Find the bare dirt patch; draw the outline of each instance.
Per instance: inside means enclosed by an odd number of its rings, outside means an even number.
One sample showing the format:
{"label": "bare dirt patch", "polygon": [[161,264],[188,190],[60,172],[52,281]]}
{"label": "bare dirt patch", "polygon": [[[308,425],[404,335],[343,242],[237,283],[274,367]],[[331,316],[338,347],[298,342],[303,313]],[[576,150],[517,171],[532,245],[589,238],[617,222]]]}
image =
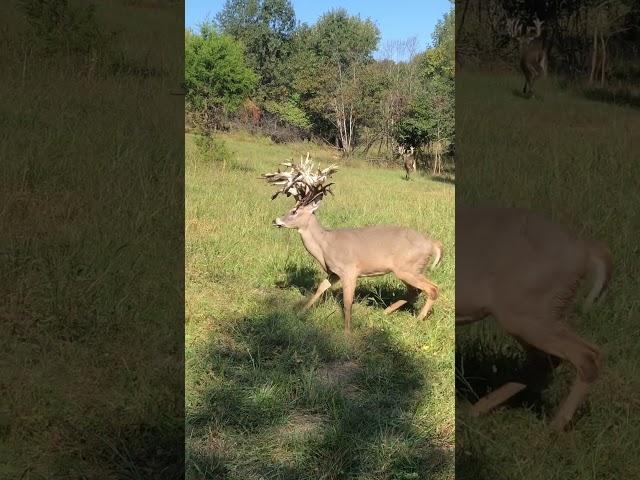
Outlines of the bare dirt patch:
{"label": "bare dirt patch", "polygon": [[278,434],[289,438],[292,437],[306,436],[315,432],[325,423],[325,418],[321,415],[316,414],[294,413],[286,424],[279,429]]}
{"label": "bare dirt patch", "polygon": [[344,361],[338,361],[332,362],[319,369],[317,373],[320,383],[328,387],[332,387],[336,388],[348,398],[354,398],[357,394],[357,388],[354,384],[355,378],[362,368],[358,362],[354,360],[348,360]]}

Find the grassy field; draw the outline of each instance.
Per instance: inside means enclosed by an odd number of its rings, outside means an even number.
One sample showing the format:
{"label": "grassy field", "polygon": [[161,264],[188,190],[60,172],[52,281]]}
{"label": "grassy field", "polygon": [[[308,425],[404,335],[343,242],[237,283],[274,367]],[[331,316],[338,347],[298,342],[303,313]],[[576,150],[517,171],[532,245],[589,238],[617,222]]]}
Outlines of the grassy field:
{"label": "grassy field", "polygon": [[[178,478],[182,467],[183,405],[182,241],[183,97],[170,97],[167,91],[178,86],[183,76],[182,64],[175,62],[182,48],[181,7],[138,9],[129,2],[104,1],[96,2],[97,28],[118,32],[109,51],[96,52],[90,59],[52,43],[48,46],[30,30],[15,2],[1,2],[0,15],[6,22],[0,33],[0,58],[3,93],[0,97],[0,157],[2,161],[0,199],[0,349],[0,479],[84,478],[103,479]],[[166,46],[173,31],[177,53]]]}
{"label": "grassy field", "polygon": [[306,253],[297,232],[272,228],[271,221],[291,207],[291,199],[269,200],[273,190],[258,178],[261,173],[274,170],[279,163],[308,151],[325,166],[332,161],[330,152],[312,144],[278,146],[265,139],[239,134],[221,136],[233,153],[233,160],[225,164],[205,161],[189,134],[186,141],[186,372],[187,469],[189,478],[252,479],[454,479],[454,324],[454,185],[421,177],[406,183],[401,170],[372,169],[362,164],[342,167],[335,177],[335,196],[325,200],[316,215],[327,228],[383,223],[408,225],[443,241],[447,253],[432,277],[442,290],[433,315],[425,322],[418,323],[410,309],[386,317],[383,307],[404,294],[404,286],[390,276],[361,281],[355,296],[352,339],[344,338],[338,291],[327,294],[308,314],[299,314],[296,307],[322,277],[316,261]]}
{"label": "grassy field", "polygon": [[[529,408],[504,409],[486,417],[475,419],[468,416],[468,397],[459,396],[456,407],[456,477],[466,479],[599,479],[640,478],[640,460],[636,453],[640,438],[639,366],[640,344],[638,285],[640,266],[637,241],[640,230],[638,177],[640,170],[637,154],[640,149],[640,115],[637,109],[587,100],[578,93],[560,89],[553,81],[537,86],[539,99],[525,100],[515,93],[522,86],[520,77],[466,74],[457,78],[457,204],[489,200],[499,204],[528,207],[547,213],[579,235],[607,242],[615,258],[614,278],[605,301],[587,315],[574,314],[568,319],[582,336],[600,346],[604,354],[604,368],[589,397],[588,405],[579,412],[572,430],[561,435],[551,432],[546,420],[567,392],[575,371],[564,364],[557,369],[550,387],[538,399],[528,399]],[[519,347],[489,321],[477,326],[461,327],[456,334],[456,353],[460,387],[475,374],[498,378],[520,364]]]}

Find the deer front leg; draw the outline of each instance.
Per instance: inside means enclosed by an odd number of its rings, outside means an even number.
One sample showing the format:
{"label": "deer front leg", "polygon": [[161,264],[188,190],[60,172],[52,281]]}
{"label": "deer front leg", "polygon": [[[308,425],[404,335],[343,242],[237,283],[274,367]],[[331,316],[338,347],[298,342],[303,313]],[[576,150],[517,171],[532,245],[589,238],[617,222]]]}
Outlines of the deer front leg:
{"label": "deer front leg", "polygon": [[341,279],[343,286],[343,302],[344,324],[344,329],[346,334],[350,334],[351,330],[351,311],[354,298],[357,277],[344,277]]}
{"label": "deer front leg", "polygon": [[324,292],[339,281],[338,277],[332,274],[330,274],[328,278],[323,280],[319,285],[315,293],[305,304],[302,309],[303,312],[307,310],[322,296]]}

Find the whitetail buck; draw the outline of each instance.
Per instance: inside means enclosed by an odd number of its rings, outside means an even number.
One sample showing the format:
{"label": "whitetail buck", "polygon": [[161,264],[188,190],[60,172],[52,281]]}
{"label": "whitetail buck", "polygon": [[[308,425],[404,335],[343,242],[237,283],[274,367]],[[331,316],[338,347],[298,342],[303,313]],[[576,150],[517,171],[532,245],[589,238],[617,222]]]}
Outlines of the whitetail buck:
{"label": "whitetail buck", "polygon": [[[612,274],[612,259],[608,250],[600,244],[575,238],[562,227],[537,214],[524,210],[487,207],[476,208],[458,207],[456,213],[456,325],[476,322],[491,314],[503,329],[517,340],[534,360],[542,352],[568,361],[577,369],[577,375],[569,393],[560,406],[552,422],[552,426],[563,430],[586,397],[590,386],[597,377],[602,363],[599,349],[581,338],[562,321],[583,277],[590,275],[593,283],[584,305],[587,310],[606,288]],[[522,384],[509,383],[474,404],[474,414],[484,413],[502,403],[526,386]]]}
{"label": "whitetail buck", "polygon": [[383,275],[392,272],[408,287],[410,300],[400,300],[386,308],[385,313],[390,314],[409,301],[413,301],[421,290],[426,295],[426,301],[418,315],[418,319],[424,319],[430,311],[439,291],[438,286],[427,279],[423,272],[430,258],[434,257],[431,268],[435,267],[442,258],[442,243],[429,239],[412,229],[396,226],[374,226],[330,230],[323,228],[314,214],[327,192],[331,193],[330,184],[324,185],[325,180],[338,170],[333,166],[314,172],[308,157],[297,165],[289,163],[282,164],[289,167],[291,171],[266,174],[262,176],[269,183],[282,186],[271,198],[281,193],[294,197],[296,204],[287,214],[274,220],[273,226],[295,229],[299,232],[306,250],[317,260],[328,276],[317,288],[316,293],[305,303],[304,310],[310,308],[326,290],[338,283],[342,282],[344,326],[345,332],[349,333],[351,329],[351,311],[357,279],[363,277]]}
{"label": "whitetail buck", "polygon": [[508,35],[518,41],[520,48],[520,66],[525,78],[523,93],[526,96],[532,96],[534,81],[541,73],[546,77],[548,65],[548,46],[546,43],[546,38],[542,31],[543,22],[536,18],[534,21],[534,27],[528,27],[524,33],[522,23],[516,19],[506,19]]}
{"label": "whitetail buck", "polygon": [[404,146],[398,146],[398,152],[403,159],[403,163],[406,174],[406,180],[409,180],[411,171],[415,172],[417,168],[416,161],[414,154],[414,147],[412,146],[408,152]]}

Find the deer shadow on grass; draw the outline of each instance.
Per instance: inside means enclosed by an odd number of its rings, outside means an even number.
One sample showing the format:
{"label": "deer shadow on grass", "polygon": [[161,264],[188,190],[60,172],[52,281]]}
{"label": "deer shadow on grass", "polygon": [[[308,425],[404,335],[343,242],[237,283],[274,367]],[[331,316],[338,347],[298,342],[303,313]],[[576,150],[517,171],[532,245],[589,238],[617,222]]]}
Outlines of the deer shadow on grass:
{"label": "deer shadow on grass", "polygon": [[284,277],[276,282],[276,286],[284,289],[293,287],[297,289],[301,294],[306,296],[312,294],[323,277],[318,270],[307,266],[302,266],[289,263],[285,266],[284,273]]}
{"label": "deer shadow on grass", "polygon": [[[407,289],[403,286],[390,284],[380,279],[366,281],[359,279],[355,292],[354,302],[383,309],[396,301],[407,297]],[[285,277],[275,283],[280,288],[296,288],[305,298],[299,302],[304,303],[309,296],[313,294],[325,275],[316,269],[306,266],[288,264],[285,268]],[[332,296],[338,302],[342,302],[342,289],[340,283],[333,288],[324,293],[324,297]],[[407,303],[400,310],[416,311],[416,304]]]}
{"label": "deer shadow on grass", "polygon": [[583,96],[590,100],[621,106],[625,106],[637,109],[640,109],[640,93],[632,91],[624,88],[612,91],[602,88],[592,88],[583,90]]}
{"label": "deer shadow on grass", "polygon": [[520,88],[513,88],[511,92],[513,96],[524,100],[528,100],[532,98],[527,94],[523,93],[522,89]]}
{"label": "deer shadow on grass", "polygon": [[[509,355],[497,352],[478,338],[467,336],[462,340],[465,336],[457,330],[455,359],[456,371],[456,399],[474,403],[485,395],[509,382],[517,382],[525,384],[527,388],[515,395],[508,401],[501,406],[505,408],[521,408],[530,409],[540,420],[544,419],[555,407],[544,398],[544,392],[552,383],[554,370],[561,363],[559,359],[550,355],[542,354],[537,362],[532,362],[524,353],[520,354],[513,353]],[[463,329],[467,327],[457,327]]]}
{"label": "deer shadow on grass", "polygon": [[249,314],[231,320],[202,344],[196,358],[189,361],[199,379],[197,398],[187,410],[188,470],[196,479],[199,472],[212,472],[206,478],[223,478],[230,472],[245,478],[259,476],[292,480],[317,478],[321,475],[333,479],[353,478],[366,471],[378,470],[386,478],[428,478],[453,469],[453,449],[442,445],[442,439],[430,438],[411,421],[430,389],[424,372],[430,366],[412,355],[385,330],[377,328],[357,329],[350,338],[343,336],[341,325],[314,321],[300,317],[282,305],[281,297],[266,300]]}
{"label": "deer shadow on grass", "polygon": [[[456,412],[464,412],[481,397],[509,382],[518,382],[526,384],[527,388],[515,395],[500,407],[509,409],[524,408],[535,414],[538,419],[545,420],[556,407],[548,402],[543,393],[553,380],[553,372],[560,360],[549,355],[542,355],[537,363],[531,363],[524,354],[511,354],[497,353],[494,345],[489,345],[473,334],[462,334],[456,329],[455,365],[456,371]],[[473,431],[465,428],[465,421],[457,421],[456,436],[455,461],[456,477],[465,480],[487,480],[495,477],[495,472],[488,470],[484,460],[488,455],[486,442]]]}
{"label": "deer shadow on grass", "polygon": [[429,176],[428,178],[433,181],[446,184],[455,185],[455,176],[451,176],[447,175],[448,176]]}

